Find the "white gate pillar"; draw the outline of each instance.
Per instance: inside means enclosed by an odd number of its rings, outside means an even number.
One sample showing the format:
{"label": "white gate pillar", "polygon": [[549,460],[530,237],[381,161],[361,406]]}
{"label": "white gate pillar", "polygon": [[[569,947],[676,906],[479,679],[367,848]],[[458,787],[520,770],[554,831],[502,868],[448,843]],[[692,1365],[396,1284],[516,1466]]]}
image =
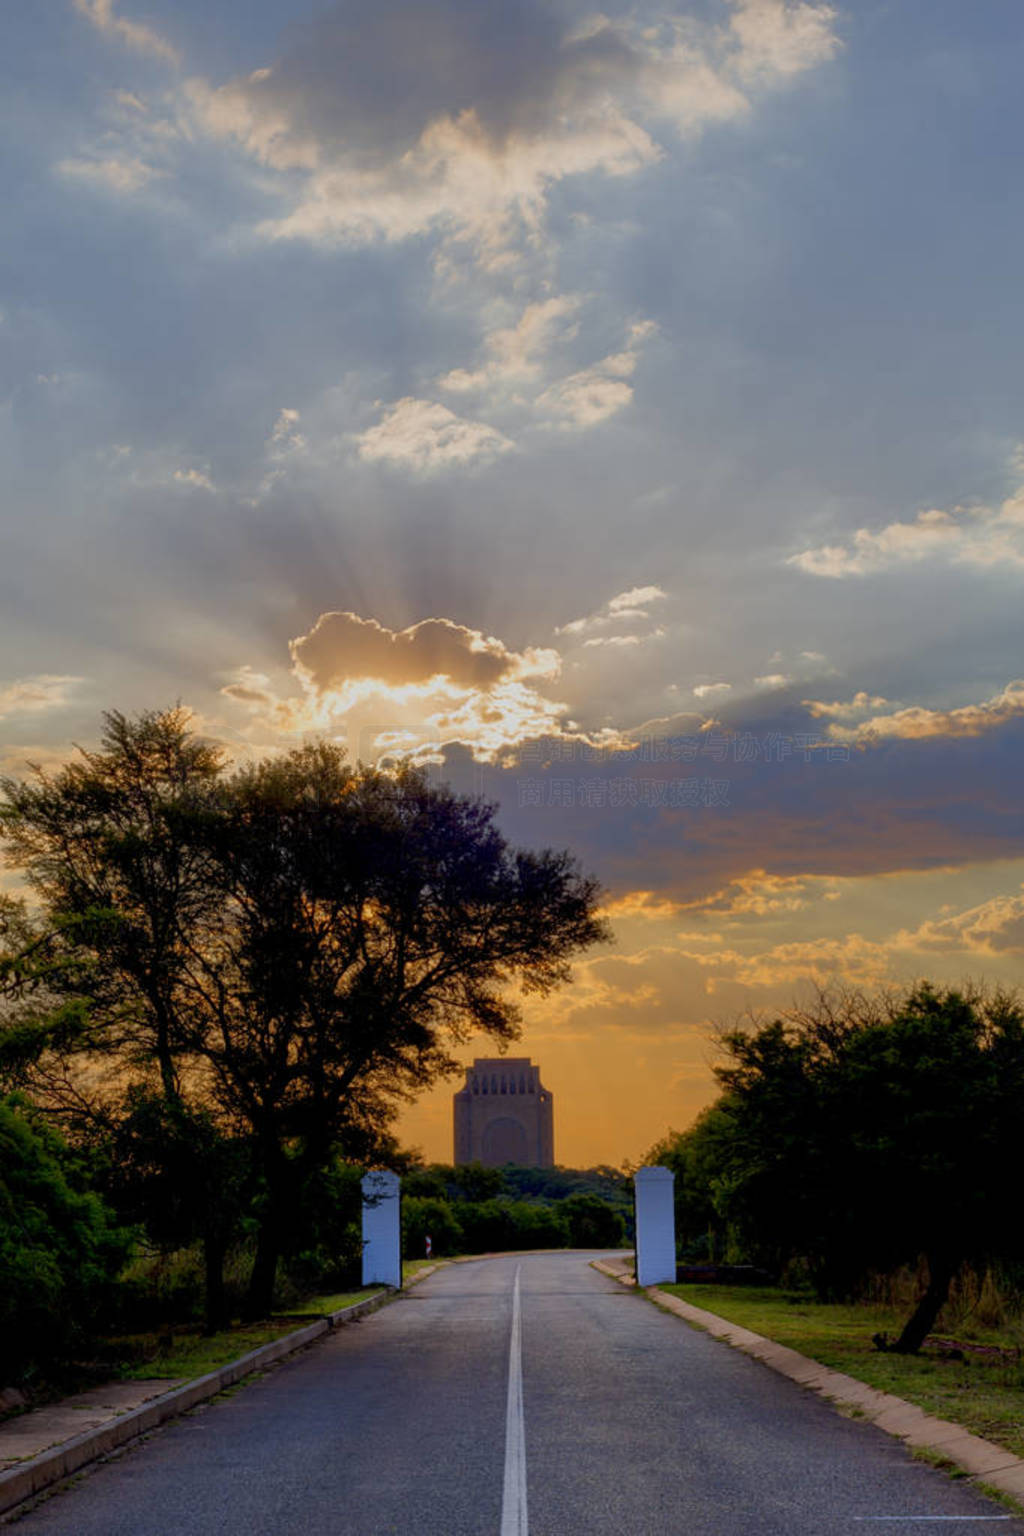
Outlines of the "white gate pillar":
{"label": "white gate pillar", "polygon": [[363,1195],[362,1218],[362,1282],[364,1286],[378,1284],[400,1289],[402,1285],[400,1202],[400,1177],[390,1170],[371,1170],[360,1180]]}
{"label": "white gate pillar", "polygon": [[668,1168],[658,1165],[639,1168],[634,1176],[636,1229],[636,1278],[639,1286],[674,1282],[676,1275],[675,1220],[673,1192],[674,1175]]}

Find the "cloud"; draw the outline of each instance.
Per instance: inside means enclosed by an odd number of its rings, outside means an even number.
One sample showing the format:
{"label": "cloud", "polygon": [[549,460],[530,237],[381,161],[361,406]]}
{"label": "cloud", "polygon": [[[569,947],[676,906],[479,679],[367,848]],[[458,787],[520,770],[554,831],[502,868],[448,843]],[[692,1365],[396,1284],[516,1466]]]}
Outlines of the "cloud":
{"label": "cloud", "polygon": [[537,401],[538,408],[552,418],[555,426],[566,431],[589,428],[607,419],[631,403],[633,396],[632,386],[607,370],[607,360],[562,379],[544,391]]}
{"label": "cloud", "polygon": [[640,620],[647,621],[649,617],[647,610],[652,603],[665,599],[669,594],[654,584],[630,589],[611,598],[599,609],[581,618],[569,622],[556,630],[557,634],[579,635],[608,626]]}
{"label": "cloud", "polygon": [[696,901],[678,904],[677,911],[690,910],[719,913],[731,917],[770,916],[804,910],[816,900],[835,900],[840,893],[836,880],[823,880],[806,875],[786,876],[771,874],[763,869],[753,869],[729,882],[727,886]]}
{"label": "cloud", "polygon": [[[939,736],[866,738],[853,744],[839,743],[799,705],[770,693],[738,702],[728,723],[711,727],[693,714],[651,723],[635,732],[631,750],[610,748],[595,762],[583,750],[535,753],[524,743],[513,773],[490,770],[482,791],[502,805],[502,817],[514,839],[540,845],[570,843],[616,895],[644,889],[680,902],[742,904],[742,888],[728,892],[732,883],[752,878],[824,880],[962,865],[1024,855],[1024,826],[1020,806],[1019,766],[1024,745],[1024,718],[1012,711],[981,732]],[[800,893],[792,887],[767,893],[767,900],[785,900]]]}
{"label": "cloud", "polygon": [[808,981],[825,984],[838,978],[847,984],[867,988],[878,988],[895,981],[898,971],[898,958],[887,943],[870,940],[857,932],[846,935],[780,943],[755,954],[746,954],[731,950],[698,953],[682,950],[681,954],[711,972],[707,985],[708,993],[716,993],[720,981],[732,981],[747,987],[775,987]]}
{"label": "cloud", "polygon": [[785,0],[743,0],[730,21],[730,32],[738,41],[737,73],[747,79],[759,77],[782,78],[802,72],[833,57],[840,44],[834,30],[836,11],[832,6],[801,3],[788,5]]}
{"label": "cloud", "polygon": [[[976,737],[1024,715],[1024,680],[1016,680],[1007,684],[1001,693],[983,702],[947,710],[934,710],[916,705],[883,715],[875,715],[850,728],[834,722],[828,729],[832,739],[854,742],[868,741],[886,737],[910,740],[941,737]],[[816,704],[810,701],[811,715],[838,714],[843,707]],[[859,693],[854,700],[864,699],[870,706],[887,701],[868,699]],[[852,714],[853,706],[846,706]]]}
{"label": "cloud", "polygon": [[626,918],[639,918],[651,921],[664,921],[673,919],[686,908],[684,904],[673,901],[648,890],[636,890],[605,903],[601,913],[611,920]]}
{"label": "cloud", "polygon": [[663,637],[665,630],[659,629],[654,631],[650,635],[642,637],[637,635],[618,635],[593,637],[584,641],[584,648],[597,648],[601,647],[620,648],[638,646],[646,639]]}
{"label": "cloud", "polygon": [[754,678],[754,684],[759,688],[774,690],[778,690],[787,686],[792,680],[788,675],[780,673],[765,674]]}
{"label": "cloud", "polygon": [[138,191],[164,173],[135,156],[99,158],[75,157],[59,160],[55,168],[60,175],[95,185],[105,190],[121,194],[130,194]]}
{"label": "cloud", "polygon": [[554,382],[535,400],[536,409],[548,417],[548,424],[562,431],[580,430],[595,426],[628,405],[633,399],[633,387],[627,381],[634,372],[638,361],[640,344],[654,334],[655,327],[651,321],[633,323],[629,332],[629,343],[625,349],[607,356],[589,367]]}
{"label": "cloud", "polygon": [[208,473],[192,468],[186,470],[176,469],[173,473],[173,479],[176,484],[186,488],[202,490],[211,493],[215,493],[216,488]]}
{"label": "cloud", "polygon": [[809,710],[812,718],[850,719],[885,707],[890,701],[881,696],[873,696],[862,690],[857,692],[851,700],[826,702],[811,700],[802,700],[803,705]]}
{"label": "cloud", "polygon": [[186,92],[195,121],[214,137],[235,142],[260,164],[283,175],[278,190],[288,210],[262,223],[264,236],[339,245],[402,240],[432,232],[444,241],[468,241],[483,264],[498,267],[541,236],[550,188],[579,175],[625,176],[654,163],[663,152],[652,131],[662,121],[684,134],[749,113],[753,91],[780,84],[830,58],[837,48],[832,7],[770,0],[734,0],[723,7],[728,26],[668,18],[648,7],[615,20],[605,17],[565,30],[551,10],[529,0],[514,7],[450,0],[383,0],[371,9],[343,3],[302,30],[290,52],[273,64],[219,86],[192,78]]}
{"label": "cloud", "polygon": [[732,690],[732,685],[727,682],[714,682],[694,686],[692,691],[698,699],[721,697]]}
{"label": "cloud", "polygon": [[903,930],[897,937],[896,942],[912,949],[931,951],[964,951],[993,956],[1024,953],[1024,896],[1001,896],[949,916],[927,921],[914,930]]}
{"label": "cloud", "polygon": [[39,674],[34,676],[12,682],[0,688],[0,720],[24,714],[34,714],[63,707],[69,702],[69,694],[74,687],[85,680],[80,677],[69,675]]}
{"label": "cloud", "polygon": [[535,377],[540,371],[542,361],[556,339],[562,342],[571,340],[578,328],[574,323],[567,323],[580,307],[581,297],[570,293],[526,305],[515,325],[491,330],[484,338],[486,361],[476,370],[454,369],[437,380],[439,387],[457,393],[472,391],[507,383],[517,383]]}
{"label": "cloud", "polygon": [[356,437],[359,457],[367,461],[387,462],[412,472],[430,473],[453,467],[462,468],[476,462],[490,460],[513,449],[513,442],[487,423],[461,418],[442,404],[410,397],[405,397],[386,409],[380,421]]}
{"label": "cloud", "polygon": [[230,673],[220,692],[247,711],[251,723],[242,733],[248,745],[273,746],[284,738],[325,731],[347,739],[354,756],[370,761],[402,755],[424,763],[449,761],[453,751],[462,765],[503,762],[515,768],[521,743],[557,742],[567,753],[585,748],[597,755],[626,744],[626,737],[608,725],[586,730],[570,717],[569,705],[546,690],[561,677],[562,657],[555,649],[528,646],[517,652],[495,637],[444,618],[431,618],[398,631],[347,610],[322,614],[310,630],[291,642],[291,689],[282,691],[265,673],[247,664]]}
{"label": "cloud", "polygon": [[180,54],[172,44],[150,27],[115,14],[113,0],[73,0],[74,9],[85,17],[100,31],[117,39],[128,47],[161,59],[172,65],[180,64]]}
{"label": "cloud", "polygon": [[269,441],[269,446],[274,454],[279,455],[300,450],[306,447],[306,439],[298,429],[300,418],[300,412],[293,408],[281,408],[275,423]]}
{"label": "cloud", "polygon": [[429,619],[398,632],[349,611],[322,614],[310,632],[291,642],[292,659],[319,693],[340,688],[352,680],[369,679],[396,685],[425,683],[440,676],[471,689],[488,689],[502,680],[518,680],[528,676],[557,677],[559,665],[556,653],[535,651],[519,654],[509,651],[501,641],[446,619]]}
{"label": "cloud", "polygon": [[995,567],[1024,568],[1024,486],[1020,486],[997,507],[956,508],[952,512],[936,509],[921,511],[909,522],[895,521],[878,530],[857,529],[849,544],[825,545],[790,556],[787,563],[811,575],[835,579],[867,576],[929,561],[943,560],[950,564],[985,569]]}
{"label": "cloud", "polygon": [[[437,380],[438,386],[452,393],[488,392],[492,407],[523,406],[531,403],[523,389],[539,380],[550,350],[575,338],[580,326],[575,318],[583,302],[578,295],[561,295],[526,306],[515,325],[489,331],[484,337],[484,358],[479,367],[451,369]],[[627,381],[636,369],[641,347],[657,330],[651,321],[636,321],[628,327],[624,347],[580,370],[549,382],[531,402],[544,428],[573,432],[594,427],[629,404],[633,397],[633,385]]]}

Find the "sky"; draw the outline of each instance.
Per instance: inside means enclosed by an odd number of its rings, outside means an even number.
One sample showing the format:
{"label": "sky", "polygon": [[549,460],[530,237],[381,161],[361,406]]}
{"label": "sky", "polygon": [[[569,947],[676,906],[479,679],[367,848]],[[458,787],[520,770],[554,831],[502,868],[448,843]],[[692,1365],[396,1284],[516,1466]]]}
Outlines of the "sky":
{"label": "sky", "polygon": [[[438,779],[488,798],[513,844],[569,848],[602,885],[615,938],[578,961],[571,986],[525,1005],[522,1043],[555,1097],[556,1160],[575,1166],[638,1160],[670,1126],[682,1130],[715,1094],[716,1031],[811,997],[815,985],[902,986],[920,978],[1016,985],[1024,952],[1024,653],[1024,404],[1021,295],[1024,26],[1017,0],[695,0],[591,7],[579,0],[345,0],[45,0],[11,11],[1,69],[3,240],[0,244],[0,771],[19,776],[98,740],[102,711],[188,705],[198,730],[244,760],[327,735],[368,763],[410,754]],[[408,1108],[400,1132],[431,1159],[450,1159],[452,1081]]]}

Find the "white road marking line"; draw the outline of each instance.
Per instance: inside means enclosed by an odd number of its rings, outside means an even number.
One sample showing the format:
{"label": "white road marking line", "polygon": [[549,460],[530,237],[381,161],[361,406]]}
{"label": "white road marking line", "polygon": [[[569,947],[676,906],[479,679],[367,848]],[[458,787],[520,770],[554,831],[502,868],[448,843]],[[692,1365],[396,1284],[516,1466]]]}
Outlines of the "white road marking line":
{"label": "white road marking line", "polygon": [[994,1515],[985,1516],[977,1515],[878,1515],[870,1516],[851,1517],[856,1522],[898,1522],[978,1521],[1008,1521],[1015,1518],[1009,1515],[998,1516]]}
{"label": "white road marking line", "polygon": [[522,1336],[520,1288],[520,1267],[516,1267],[514,1280],[512,1320],[510,1341],[506,1428],[506,1441],[501,1536],[528,1536],[524,1408],[523,1403],[521,1344]]}

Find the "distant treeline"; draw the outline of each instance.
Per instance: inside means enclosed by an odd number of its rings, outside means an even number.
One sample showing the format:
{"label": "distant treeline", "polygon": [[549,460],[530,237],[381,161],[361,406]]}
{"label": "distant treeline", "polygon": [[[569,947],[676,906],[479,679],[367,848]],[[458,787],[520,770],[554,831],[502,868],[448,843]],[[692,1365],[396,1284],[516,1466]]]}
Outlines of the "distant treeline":
{"label": "distant treeline", "polygon": [[506,1166],[497,1170],[474,1163],[460,1166],[440,1165],[410,1168],[403,1179],[403,1247],[406,1258],[423,1257],[428,1234],[434,1254],[476,1253],[541,1248],[612,1248],[621,1245],[632,1228],[632,1182],[627,1174],[606,1166],[587,1170]]}

